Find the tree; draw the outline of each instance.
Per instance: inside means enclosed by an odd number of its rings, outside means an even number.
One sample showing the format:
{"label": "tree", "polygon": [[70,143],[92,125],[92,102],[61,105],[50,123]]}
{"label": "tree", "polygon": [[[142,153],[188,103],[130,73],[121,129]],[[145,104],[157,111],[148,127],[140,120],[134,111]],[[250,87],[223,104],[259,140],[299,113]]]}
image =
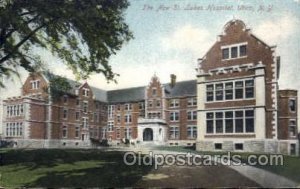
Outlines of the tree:
{"label": "tree", "polygon": [[[42,66],[39,54],[34,51],[39,48],[48,50],[54,55],[58,57],[71,69],[78,79],[85,79],[92,73],[103,73],[108,81],[115,81],[115,75],[108,61],[110,56],[120,50],[123,44],[134,37],[124,19],[124,12],[130,4],[125,0],[0,0],[0,74],[8,77],[12,74],[18,74],[14,68],[20,66],[30,72],[34,72]],[[0,83],[1,87],[4,84]]]}

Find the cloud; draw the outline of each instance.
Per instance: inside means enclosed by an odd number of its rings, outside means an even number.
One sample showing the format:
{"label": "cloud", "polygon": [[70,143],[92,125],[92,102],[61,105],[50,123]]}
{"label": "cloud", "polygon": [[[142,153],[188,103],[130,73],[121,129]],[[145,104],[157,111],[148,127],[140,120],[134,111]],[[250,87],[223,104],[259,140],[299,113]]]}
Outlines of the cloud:
{"label": "cloud", "polygon": [[254,31],[256,35],[263,37],[264,40],[267,44],[272,45],[276,44],[283,40],[287,39],[291,34],[293,34],[296,29],[296,28],[299,23],[297,18],[292,15],[286,15],[277,20],[268,20],[261,23]]}
{"label": "cloud", "polygon": [[171,35],[167,36],[161,38],[162,47],[166,50],[178,50],[182,51],[183,50],[197,52],[199,56],[199,53],[204,54],[211,44],[212,40],[211,41],[212,37],[208,30],[202,28],[198,28],[189,24],[187,25],[178,27]]}

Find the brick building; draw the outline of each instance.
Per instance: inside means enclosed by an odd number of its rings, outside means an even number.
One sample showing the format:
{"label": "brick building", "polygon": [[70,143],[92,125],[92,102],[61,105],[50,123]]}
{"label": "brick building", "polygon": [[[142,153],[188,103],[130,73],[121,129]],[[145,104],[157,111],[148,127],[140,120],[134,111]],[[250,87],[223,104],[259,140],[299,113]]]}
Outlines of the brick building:
{"label": "brick building", "polygon": [[[198,131],[197,150],[224,150],[229,151],[240,150],[253,152],[288,153],[297,153],[298,143],[294,133],[297,133],[297,112],[296,108],[297,100],[297,91],[280,91],[278,88],[278,81],[280,70],[280,58],[275,55],[275,47],[269,46],[252,34],[250,29],[246,28],[245,24],[239,20],[232,20],[225,25],[223,33],[217,37],[219,38],[202,59],[198,59],[199,63],[197,79],[198,93],[197,92],[198,104]],[[293,111],[289,112],[292,106]],[[293,137],[289,135],[293,132]]]}
{"label": "brick building", "polygon": [[209,50],[204,57],[198,60],[197,80],[184,81],[176,82],[176,76],[172,74],[170,83],[163,84],[155,74],[147,86],[138,87],[108,91],[89,86],[88,83],[80,83],[68,80],[72,89],[58,99],[52,100],[48,92],[50,81],[54,76],[48,73],[38,73],[29,75],[22,88],[22,96],[4,100],[4,113],[3,128],[5,139],[15,141],[17,147],[77,147],[90,146],[90,137],[96,140],[107,139],[113,144],[118,144],[125,138],[140,142],[145,145],[156,144],[179,145],[191,145],[195,143],[198,150],[217,150],[261,152],[294,154],[298,153],[297,126],[297,90],[278,90],[278,81],[280,70],[280,58],[275,56],[275,47],[270,47],[252,34],[241,20],[232,20],[225,25],[223,34],[219,36],[217,41]]}

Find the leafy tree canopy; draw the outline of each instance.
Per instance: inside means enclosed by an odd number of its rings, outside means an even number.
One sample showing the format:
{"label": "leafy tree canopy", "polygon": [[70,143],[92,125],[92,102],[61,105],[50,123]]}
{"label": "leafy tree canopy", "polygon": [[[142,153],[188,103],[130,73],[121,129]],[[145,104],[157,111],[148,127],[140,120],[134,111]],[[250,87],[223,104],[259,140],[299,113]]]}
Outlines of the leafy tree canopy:
{"label": "leafy tree canopy", "polygon": [[50,93],[52,100],[55,101],[59,100],[62,96],[69,93],[69,92],[72,88],[70,84],[66,78],[59,76],[55,75],[51,75],[51,77],[49,79],[49,85],[48,87],[44,89],[47,93]]}
{"label": "leafy tree canopy", "polygon": [[40,56],[35,51],[40,48],[48,50],[54,55],[58,57],[71,69],[78,79],[85,79],[92,73],[102,73],[108,81],[115,81],[116,74],[112,71],[108,61],[109,57],[121,48],[123,44],[133,38],[132,34],[124,20],[124,12],[129,5],[128,0],[0,0],[0,76],[11,76],[11,74],[17,74],[14,68],[20,66],[31,72],[38,70],[42,66]]}

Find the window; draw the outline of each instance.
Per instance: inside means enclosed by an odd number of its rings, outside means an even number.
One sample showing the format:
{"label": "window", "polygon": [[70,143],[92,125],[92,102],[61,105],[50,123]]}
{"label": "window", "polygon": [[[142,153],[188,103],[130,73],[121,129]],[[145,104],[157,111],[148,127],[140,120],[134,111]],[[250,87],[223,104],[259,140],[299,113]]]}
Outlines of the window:
{"label": "window", "polygon": [[229,59],[229,48],[224,48],[226,49],[222,49],[222,59]]}
{"label": "window", "polygon": [[67,119],[68,117],[68,111],[69,110],[65,109],[63,111],[63,119]]}
{"label": "window", "polygon": [[243,143],[235,143],[235,150],[243,150]]}
{"label": "window", "polygon": [[24,115],[24,109],[23,104],[18,104],[14,105],[8,105],[6,108],[7,117],[22,116]]}
{"label": "window", "polygon": [[88,112],[88,103],[89,102],[85,101],[83,103],[83,112],[86,113]]}
{"label": "window", "polygon": [[76,105],[79,106],[80,106],[80,100],[78,99],[76,99]]}
{"label": "window", "polygon": [[236,44],[228,46],[221,47],[222,51],[222,59],[224,60],[240,58],[248,56],[247,55],[247,44],[245,43],[241,44]]}
{"label": "window", "polygon": [[223,134],[244,133],[254,133],[254,110],[237,110],[235,111],[227,111],[211,112],[207,112],[206,115],[206,133],[209,134],[215,133],[216,134]]}
{"label": "window", "polygon": [[63,126],[62,136],[63,138],[67,138],[67,126]]}
{"label": "window", "polygon": [[78,120],[80,119],[80,112],[76,112],[75,115],[75,119]]}
{"label": "window", "polygon": [[191,139],[193,139],[197,138],[197,127],[195,126],[188,126],[187,129],[187,137]]}
{"label": "window", "polygon": [[290,120],[289,123],[289,137],[296,137],[297,132],[296,121],[297,120]]}
{"label": "window", "polygon": [[40,85],[40,81],[38,80],[33,80],[35,81],[31,81],[31,89],[39,89]]}
{"label": "window", "polygon": [[214,99],[214,85],[207,85],[206,87],[206,91],[207,101],[210,102],[208,101],[213,101]]}
{"label": "window", "polygon": [[187,119],[190,120],[197,120],[197,111],[188,111],[187,114]]}
{"label": "window", "polygon": [[111,118],[113,117],[114,113],[115,106],[113,105],[109,105],[108,108],[108,117]]}
{"label": "window", "polygon": [[197,104],[197,98],[195,97],[193,98],[188,98],[188,106],[196,106]]}
{"label": "window", "polygon": [[250,110],[246,110],[245,113],[245,117],[246,127],[245,125],[246,129],[246,133],[253,133],[254,131],[254,111]]}
{"label": "window", "polygon": [[119,113],[117,116],[117,123],[121,123],[121,115]]}
{"label": "window", "polygon": [[170,139],[179,139],[179,127],[177,126],[171,126],[170,129],[169,133],[170,135]]}
{"label": "window", "polygon": [[144,104],[145,103],[141,102],[139,104],[139,109],[142,110],[144,109]]}
{"label": "window", "polygon": [[83,117],[82,119],[83,121],[83,125],[82,123],[83,128],[88,128],[88,118],[87,117]]}
{"label": "window", "polygon": [[86,97],[90,96],[89,95],[89,89],[85,88],[83,88],[82,91],[82,95]]}
{"label": "window", "polygon": [[225,99],[228,100],[232,100],[233,98],[233,82],[227,82],[229,83],[225,83]]}
{"label": "window", "polygon": [[116,139],[120,139],[121,138],[120,134],[121,134],[120,132],[120,128],[117,128],[116,131]]}
{"label": "window", "polygon": [[295,112],[296,110],[296,100],[294,99],[289,99],[289,109],[291,112]]}
{"label": "window", "polygon": [[80,134],[80,128],[81,127],[77,126],[75,128],[75,138],[79,138]]}
{"label": "window", "polygon": [[216,84],[216,88],[215,92],[216,94],[215,93],[216,97],[217,102],[218,101],[223,100],[223,83],[219,83],[221,84]]}
{"label": "window", "polygon": [[170,107],[178,107],[179,105],[179,99],[171,99],[170,102]]}
{"label": "window", "polygon": [[132,121],[131,115],[130,114],[126,114],[128,115],[125,115],[125,123],[131,123]]}
{"label": "window", "polygon": [[223,112],[216,112],[215,115],[216,119],[215,120],[216,129],[216,133],[223,133]]}
{"label": "window", "polygon": [[170,112],[170,121],[178,121],[179,119],[179,112]]}
{"label": "window", "polygon": [[231,50],[231,58],[237,58],[238,56],[238,48],[236,47],[232,47]]}
{"label": "window", "polygon": [[243,92],[244,94],[243,90],[244,86],[243,88],[244,84],[243,86],[243,81],[236,81],[235,84],[235,99],[242,99],[243,97]]}
{"label": "window", "polygon": [[242,111],[235,111],[235,132],[238,133],[242,133],[244,132],[243,121],[244,112]]}
{"label": "window", "polygon": [[114,126],[114,122],[112,121],[108,121],[108,127],[107,131],[111,132],[112,131],[113,131]]}
{"label": "window", "polygon": [[254,96],[254,80],[246,80],[245,83],[245,92],[246,98],[253,98]]}
{"label": "window", "polygon": [[21,122],[15,122],[11,123],[6,123],[5,135],[8,137],[21,137],[23,134],[23,123]]}
{"label": "window", "polygon": [[156,106],[159,107],[161,106],[161,104],[160,100],[156,100]]}
{"label": "window", "polygon": [[148,107],[151,107],[149,108],[153,107],[153,103],[152,100],[149,100],[148,103]]}
{"label": "window", "polygon": [[120,111],[121,109],[121,105],[119,104],[117,105],[115,106],[117,106],[117,110]]}
{"label": "window", "polygon": [[215,143],[214,145],[216,150],[222,150],[222,143]]}
{"label": "window", "polygon": [[233,133],[233,119],[234,121],[233,116],[233,112],[231,111],[227,111],[229,112],[225,112],[225,133]]}
{"label": "window", "polygon": [[214,120],[213,122],[214,118],[214,113],[207,113],[206,116],[206,132],[209,133],[214,133]]}
{"label": "window", "polygon": [[132,133],[131,128],[125,128],[124,131],[124,135],[126,139],[131,139],[131,137]]}
{"label": "window", "polygon": [[206,85],[206,98],[207,102],[216,101],[228,100],[243,99],[254,98],[254,80],[252,79],[249,79],[245,80],[240,80],[233,82],[229,82],[210,84]]}
{"label": "window", "polygon": [[125,104],[125,110],[129,111],[132,110],[132,104]]}
{"label": "window", "polygon": [[157,94],[157,89],[156,88],[152,88],[152,96],[156,96]]}
{"label": "window", "polygon": [[246,45],[241,45],[240,48],[240,56],[242,57],[247,55],[247,50]]}

